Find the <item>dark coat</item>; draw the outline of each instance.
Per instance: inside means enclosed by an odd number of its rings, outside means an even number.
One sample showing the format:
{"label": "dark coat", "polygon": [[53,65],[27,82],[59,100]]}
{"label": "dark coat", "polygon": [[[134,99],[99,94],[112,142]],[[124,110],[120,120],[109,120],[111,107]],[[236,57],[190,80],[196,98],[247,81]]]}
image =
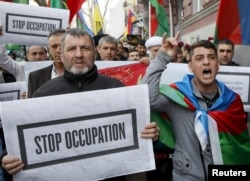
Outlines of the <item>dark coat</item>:
{"label": "dark coat", "polygon": [[32,94],[39,88],[44,84],[50,80],[51,80],[51,76],[53,67],[53,65],[50,65],[50,66],[40,69],[30,73],[29,75],[28,82],[28,98],[32,97]]}
{"label": "dark coat", "polygon": [[39,97],[57,95],[63,94],[80,92],[96,90],[112,88],[121,87],[125,86],[117,79],[103,75],[98,73],[96,65],[94,65],[94,66],[90,71],[85,74],[81,75],[75,75],[65,70],[63,75],[50,80],[38,89],[32,96],[33,97]]}

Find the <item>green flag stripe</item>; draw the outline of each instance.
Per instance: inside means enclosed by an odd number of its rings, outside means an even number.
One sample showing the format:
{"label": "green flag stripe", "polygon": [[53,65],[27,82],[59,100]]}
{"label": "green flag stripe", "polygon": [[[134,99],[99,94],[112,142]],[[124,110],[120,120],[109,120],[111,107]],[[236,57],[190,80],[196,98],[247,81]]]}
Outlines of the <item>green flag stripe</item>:
{"label": "green flag stripe", "polygon": [[150,2],[155,9],[156,13],[156,17],[157,17],[158,24],[155,34],[157,36],[161,36],[166,32],[169,36],[169,30],[168,19],[165,8],[157,1],[159,0],[150,0]]}
{"label": "green flag stripe", "polygon": [[170,99],[174,102],[175,102],[180,105],[184,107],[185,108],[189,108],[188,104],[184,101],[184,95],[180,92],[177,90],[173,88],[168,85],[160,85],[160,92],[164,95]]}
{"label": "green flag stripe", "polygon": [[29,4],[29,0],[13,0],[14,3],[20,3],[25,4]]}
{"label": "green flag stripe", "polygon": [[157,123],[157,124],[160,128],[160,130],[159,141],[165,145],[166,146],[173,149],[174,148],[175,140],[171,122],[163,118],[159,113],[155,113],[151,112],[151,120]]}
{"label": "green flag stripe", "polygon": [[229,133],[219,133],[221,148],[222,155],[224,164],[250,164],[250,149],[249,134],[247,130],[238,135],[233,135]]}

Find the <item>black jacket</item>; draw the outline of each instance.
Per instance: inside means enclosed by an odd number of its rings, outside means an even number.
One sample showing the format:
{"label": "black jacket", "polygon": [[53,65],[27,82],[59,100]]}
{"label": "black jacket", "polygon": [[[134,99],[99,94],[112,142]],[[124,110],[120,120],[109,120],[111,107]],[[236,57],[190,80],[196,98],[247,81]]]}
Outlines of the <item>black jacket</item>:
{"label": "black jacket", "polygon": [[64,94],[80,92],[96,90],[112,88],[121,87],[125,86],[117,79],[103,75],[98,73],[96,65],[94,65],[94,66],[90,71],[85,74],[81,75],[75,75],[65,70],[63,75],[53,79],[47,82],[38,89],[32,96],[33,97],[39,97]]}
{"label": "black jacket", "polygon": [[48,81],[51,80],[51,72],[52,74],[53,65],[50,65],[50,66],[37,70],[33,72],[30,72],[28,80],[28,98],[32,97],[32,94],[40,87]]}
{"label": "black jacket", "polygon": [[228,66],[241,66],[239,64],[234,62],[235,61],[231,61],[227,64],[225,65]]}

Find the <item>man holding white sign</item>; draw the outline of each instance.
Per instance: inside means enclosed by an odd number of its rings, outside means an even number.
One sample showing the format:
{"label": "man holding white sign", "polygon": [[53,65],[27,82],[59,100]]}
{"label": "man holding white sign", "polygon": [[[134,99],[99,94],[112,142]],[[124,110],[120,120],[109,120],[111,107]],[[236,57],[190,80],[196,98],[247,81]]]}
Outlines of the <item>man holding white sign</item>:
{"label": "man holding white sign", "polygon": [[[94,63],[95,57],[95,51],[93,39],[87,33],[80,29],[75,28],[67,31],[63,37],[62,42],[62,53],[61,57],[64,64],[65,70],[64,75],[51,80],[38,89],[33,95],[33,97],[38,97],[72,93],[105,89],[123,87],[123,84],[119,81],[113,78],[102,75],[97,73],[97,68]],[[72,132],[72,135],[78,134],[85,132],[89,130],[96,130],[90,134],[96,135],[97,130],[102,133],[109,132],[110,128],[117,128],[121,134],[119,139],[122,140],[125,138],[123,132],[124,125],[123,122],[118,123],[113,123],[109,125],[103,125],[97,129],[93,127],[89,127],[89,129],[84,130],[76,128],[70,133],[64,133],[66,139]],[[20,171],[24,166],[23,162],[19,159],[7,155],[2,158],[2,167],[10,174],[14,174]],[[155,123],[151,123],[146,125],[144,130],[140,133],[142,138],[149,138],[153,140],[158,140],[159,130]],[[64,140],[62,134],[56,133],[55,134],[47,135],[47,137],[53,137],[56,141],[55,147],[51,148],[52,151],[60,147],[62,140]],[[40,148],[40,142],[45,136],[41,137],[35,137],[36,142],[38,147]],[[75,142],[74,146],[82,145],[86,142]],[[37,149],[37,154],[42,153],[43,149]],[[70,147],[72,146],[69,142],[66,147]],[[119,180],[124,178],[119,178],[114,177],[114,180],[118,179]],[[116,136],[111,139],[118,139]],[[108,142],[110,140],[106,139],[106,141]],[[92,169],[95,171],[95,168]],[[34,132],[28,133],[30,134]]]}

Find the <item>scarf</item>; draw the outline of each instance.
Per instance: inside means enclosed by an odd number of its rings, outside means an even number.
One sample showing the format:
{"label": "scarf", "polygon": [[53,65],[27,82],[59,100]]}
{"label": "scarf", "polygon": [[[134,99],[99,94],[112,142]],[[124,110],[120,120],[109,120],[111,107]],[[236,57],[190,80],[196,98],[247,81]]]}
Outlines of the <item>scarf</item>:
{"label": "scarf", "polygon": [[[170,85],[160,85],[160,93],[179,105],[194,112],[195,116],[194,126],[197,137],[199,140],[202,150],[204,151],[209,141],[211,146],[214,164],[250,164],[250,139],[247,127],[246,116],[240,96],[231,90],[221,82],[217,80],[216,81],[221,93],[219,97],[213,105],[208,109],[204,109],[198,104],[198,100],[196,96],[194,96],[191,81],[193,79],[193,75],[184,75],[183,81],[177,82]],[[165,113],[151,113],[151,120],[156,121],[161,130],[159,141],[169,148],[174,148],[175,140],[171,126],[171,122]]]}

